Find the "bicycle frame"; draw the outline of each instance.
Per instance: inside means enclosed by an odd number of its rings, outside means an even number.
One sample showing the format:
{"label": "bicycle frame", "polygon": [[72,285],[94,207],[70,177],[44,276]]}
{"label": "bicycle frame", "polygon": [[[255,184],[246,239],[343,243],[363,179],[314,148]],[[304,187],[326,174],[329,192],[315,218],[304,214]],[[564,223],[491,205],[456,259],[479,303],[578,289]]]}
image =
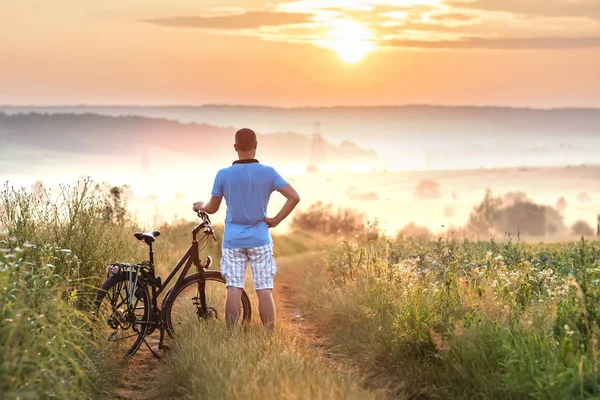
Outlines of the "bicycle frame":
{"label": "bicycle frame", "polygon": [[[183,282],[187,276],[188,272],[192,265],[196,265],[197,271],[200,276],[198,283],[200,306],[202,315],[206,315],[207,311],[205,287],[205,269],[210,267],[212,263],[212,258],[208,256],[206,265],[202,265],[200,261],[199,254],[197,235],[200,230],[204,228],[207,224],[203,222],[192,230],[193,238],[192,243],[186,252],[182,257],[163,283],[158,287],[155,285],[151,285],[152,291],[151,295],[152,309],[154,312],[159,311],[158,318],[153,317],[151,313],[148,321],[140,321],[137,323],[155,326],[159,326],[165,321],[166,311],[172,304],[177,293],[177,289]],[[179,272],[179,276],[164,299],[159,310],[157,300],[159,295],[165,291],[169,284]],[[152,247],[150,244],[150,262],[152,266],[152,271],[155,278]],[[139,274],[139,268],[137,274]]]}

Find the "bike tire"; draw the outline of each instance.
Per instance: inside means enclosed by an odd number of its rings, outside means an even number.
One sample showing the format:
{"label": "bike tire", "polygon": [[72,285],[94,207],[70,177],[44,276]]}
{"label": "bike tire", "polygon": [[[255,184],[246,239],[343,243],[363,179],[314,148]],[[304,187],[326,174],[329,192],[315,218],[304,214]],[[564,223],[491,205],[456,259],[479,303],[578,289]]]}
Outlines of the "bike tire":
{"label": "bike tire", "polygon": [[[200,274],[196,273],[185,278],[182,284],[177,290],[172,304],[166,310],[167,333],[172,337],[177,330],[178,321],[174,321],[173,312],[174,307],[178,309],[187,305],[192,304],[190,307],[197,307],[192,302],[193,298],[187,298],[182,294],[194,289],[192,285],[197,284],[200,278]],[[220,292],[226,293],[225,280],[220,272],[216,271],[207,271],[205,276],[207,291],[207,307],[211,308],[217,315],[211,315],[219,319],[224,319],[224,313],[225,299],[221,296],[211,298],[211,293],[209,293],[209,287],[214,287],[218,288]],[[244,290],[241,297],[242,307],[240,318],[245,323],[250,322],[252,313],[250,300],[245,290]],[[222,315],[218,315],[216,306],[220,310]],[[165,299],[171,294],[167,293]]]}
{"label": "bike tire", "polygon": [[[108,278],[97,292],[95,302],[95,320],[99,323],[102,319],[106,326],[98,326],[99,329],[106,329],[110,333],[106,340],[110,343],[122,340],[126,358],[134,355],[140,347],[149,328],[148,324],[137,324],[131,321],[131,326],[126,328],[120,326],[117,329],[110,325],[111,318],[116,319],[117,312],[121,312],[120,307],[129,305],[129,300],[123,298],[122,294],[127,294],[129,289],[130,276],[130,272],[123,272]],[[138,281],[138,285],[134,295],[136,303],[133,305],[136,310],[135,314],[135,321],[143,321],[148,322],[151,314],[151,302],[148,290],[145,285]],[[131,333],[124,333],[124,335],[130,335],[129,340],[125,339],[109,339],[120,331],[131,331]]]}

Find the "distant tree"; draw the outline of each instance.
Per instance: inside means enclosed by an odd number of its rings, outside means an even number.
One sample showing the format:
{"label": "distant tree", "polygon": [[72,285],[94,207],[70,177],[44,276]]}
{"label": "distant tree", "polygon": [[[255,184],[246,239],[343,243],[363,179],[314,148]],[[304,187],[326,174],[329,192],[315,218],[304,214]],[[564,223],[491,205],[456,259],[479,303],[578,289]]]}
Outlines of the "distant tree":
{"label": "distant tree", "polygon": [[593,228],[586,222],[582,220],[579,220],[573,225],[571,229],[573,234],[575,235],[582,236],[591,236],[595,233],[594,232]]}
{"label": "distant tree", "polygon": [[567,203],[564,197],[560,197],[557,202],[556,208],[559,212],[563,212],[565,211],[567,207]]}
{"label": "distant tree", "polygon": [[414,196],[415,199],[420,200],[437,199],[442,197],[438,183],[434,181],[430,180],[422,180],[415,189]]}
{"label": "distant tree", "polygon": [[473,208],[468,222],[467,229],[470,233],[481,236],[496,232],[517,234],[518,233],[534,236],[554,235],[565,230],[563,219],[556,209],[548,206],[535,204],[523,194],[506,197],[511,203],[507,204],[503,203],[502,199],[493,197],[489,188],[482,202]]}
{"label": "distant tree", "polygon": [[517,203],[532,202],[524,192],[507,192],[503,197],[503,204],[507,206],[512,205]]}
{"label": "distant tree", "polygon": [[403,238],[407,237],[416,238],[425,238],[425,239],[433,237],[433,235],[430,230],[425,227],[419,226],[411,222],[405,226],[400,230],[398,234],[398,238]]}
{"label": "distant tree", "polygon": [[502,206],[502,199],[493,197],[491,189],[487,189],[484,198],[480,204],[475,206],[472,211],[467,226],[467,230],[472,233],[479,236],[490,234],[495,225],[498,217],[498,213]]}

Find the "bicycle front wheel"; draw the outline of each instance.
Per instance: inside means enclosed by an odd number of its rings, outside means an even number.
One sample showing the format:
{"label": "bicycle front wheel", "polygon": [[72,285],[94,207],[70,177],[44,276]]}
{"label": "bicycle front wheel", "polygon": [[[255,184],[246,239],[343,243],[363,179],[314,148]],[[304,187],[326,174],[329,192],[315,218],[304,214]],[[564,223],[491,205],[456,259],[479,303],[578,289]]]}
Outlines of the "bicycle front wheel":
{"label": "bicycle front wheel", "polygon": [[[200,279],[199,274],[194,274],[187,277],[175,295],[174,300],[170,307],[166,311],[166,316],[168,332],[171,336],[175,333],[180,332],[185,326],[197,321],[216,320],[220,320],[225,321],[225,307],[227,295],[227,290],[224,279],[220,272],[216,271],[206,271],[205,286],[207,312],[204,316],[201,309],[198,283]],[[240,315],[241,322],[249,322],[251,318],[251,305],[247,293],[243,290],[241,298],[242,309]]]}

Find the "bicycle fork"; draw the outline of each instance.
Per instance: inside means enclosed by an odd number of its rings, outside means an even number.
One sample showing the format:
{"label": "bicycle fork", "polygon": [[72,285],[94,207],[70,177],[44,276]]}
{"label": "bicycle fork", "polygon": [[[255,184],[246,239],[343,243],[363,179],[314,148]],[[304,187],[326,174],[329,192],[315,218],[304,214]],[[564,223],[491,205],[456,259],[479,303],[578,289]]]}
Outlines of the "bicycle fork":
{"label": "bicycle fork", "polygon": [[197,282],[198,292],[198,296],[194,300],[194,305],[196,306],[197,310],[198,317],[205,319],[209,318],[208,317],[208,313],[206,301],[206,273],[204,267],[198,262],[196,265],[197,272],[201,278]]}

